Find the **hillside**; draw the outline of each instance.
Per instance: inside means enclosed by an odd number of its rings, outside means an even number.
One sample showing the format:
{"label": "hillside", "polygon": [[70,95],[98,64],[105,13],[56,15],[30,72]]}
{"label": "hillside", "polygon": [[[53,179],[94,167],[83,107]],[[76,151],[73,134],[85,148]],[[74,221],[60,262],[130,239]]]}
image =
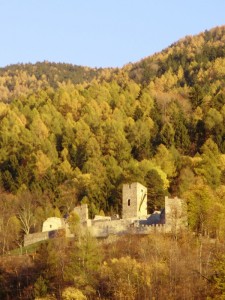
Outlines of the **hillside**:
{"label": "hillside", "polygon": [[22,95],[26,95],[32,92],[50,87],[56,90],[60,83],[66,82],[70,82],[73,84],[77,84],[86,82],[90,82],[94,78],[100,75],[103,69],[92,68],[63,63],[38,62],[35,64],[24,64],[10,65],[0,69],[0,79],[1,77],[0,88],[1,92],[0,99],[7,102],[14,98]]}
{"label": "hillside", "polygon": [[[39,230],[44,219],[50,216],[64,215],[79,203],[88,203],[92,216],[103,211],[112,214],[121,212],[121,187],[124,182],[139,181],[148,187],[149,212],[156,207],[160,208],[165,195],[169,194],[187,198],[190,213],[189,222],[192,229],[198,232],[221,236],[224,231],[225,204],[223,200],[225,195],[225,55],[225,27],[218,27],[195,36],[182,39],[161,52],[134,64],[127,65],[120,69],[92,69],[65,64],[43,63],[10,66],[0,70],[0,179],[1,193],[0,204],[1,210],[0,217],[3,223],[12,222],[10,229],[3,226],[0,234],[5,241],[2,247],[3,252],[15,245],[15,240],[21,238],[21,233]],[[32,216],[27,224],[22,221],[26,216],[27,208]],[[220,209],[219,217],[208,213]],[[13,234],[9,238],[8,229]]]}
{"label": "hillside", "polygon": [[156,78],[161,77],[169,72],[171,72],[181,78],[176,82],[176,86],[183,86],[186,84],[192,86],[199,82],[203,83],[203,79],[211,83],[220,74],[212,74],[208,79],[208,74],[203,78],[201,72],[207,71],[214,62],[225,57],[224,40],[225,27],[218,27],[208,31],[206,31],[195,36],[188,36],[173,44],[161,52],[149,57],[142,59],[141,61],[134,64],[128,65],[128,70],[130,78],[131,78],[137,82],[147,84]]}
{"label": "hillside", "polygon": [[18,74],[22,72],[26,72],[28,76],[32,77],[33,76],[38,80],[42,80],[44,76],[50,86],[57,87],[57,83],[60,82],[70,81],[74,84],[81,83],[85,81],[90,81],[100,73],[101,69],[78,66],[70,64],[62,63],[52,63],[47,61],[45,62],[38,62],[35,64],[24,64],[10,65],[4,68],[0,68],[0,76],[5,77],[5,76],[14,77]]}
{"label": "hillside", "polygon": [[[78,299],[148,299],[149,295],[156,299],[221,299],[224,295],[225,187],[225,25],[193,36],[187,36],[162,51],[133,64],[129,64],[120,69],[93,69],[86,67],[45,62],[41,63],[13,65],[0,69],[0,275],[0,299]],[[24,234],[41,231],[43,221],[50,217],[65,217],[78,204],[87,202],[91,218],[98,214],[121,214],[122,184],[138,181],[148,188],[148,212],[163,209],[164,196],[177,196],[186,200],[188,209],[188,230],[180,234],[175,231],[171,234],[154,234],[144,237],[129,235],[106,241],[96,241],[88,232],[82,233],[77,216],[72,214],[68,221],[76,238],[70,241],[61,236],[40,245],[33,245],[31,249],[22,249]],[[16,256],[19,247],[20,257]]]}

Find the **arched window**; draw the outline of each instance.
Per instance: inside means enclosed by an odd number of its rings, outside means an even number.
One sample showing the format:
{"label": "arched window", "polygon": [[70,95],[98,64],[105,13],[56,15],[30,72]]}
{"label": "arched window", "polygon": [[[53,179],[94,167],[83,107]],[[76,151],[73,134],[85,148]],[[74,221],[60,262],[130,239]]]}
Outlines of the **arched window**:
{"label": "arched window", "polygon": [[130,199],[128,199],[128,206],[130,206]]}

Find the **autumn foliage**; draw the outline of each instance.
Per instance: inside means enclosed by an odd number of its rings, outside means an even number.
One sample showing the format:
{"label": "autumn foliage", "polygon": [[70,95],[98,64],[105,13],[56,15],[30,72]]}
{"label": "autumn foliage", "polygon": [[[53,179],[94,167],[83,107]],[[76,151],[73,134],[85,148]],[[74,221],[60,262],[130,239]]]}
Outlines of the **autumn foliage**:
{"label": "autumn foliage", "polygon": [[[150,242],[153,237],[144,239],[142,243],[125,248],[129,253],[118,254],[117,244],[113,245],[108,257],[99,261],[94,273],[86,277],[84,269],[76,267],[69,276],[64,266],[79,258],[67,255],[67,245],[57,253],[48,244],[49,261],[42,261],[38,276],[32,276],[31,282],[19,279],[20,284],[24,284],[17,293],[28,293],[29,288],[39,294],[53,292],[68,300],[72,293],[81,299],[100,296],[104,299],[142,299],[162,299],[178,299],[182,293],[184,299],[201,299],[202,295],[210,297],[208,286],[212,287],[215,295],[223,293],[223,256],[217,243],[223,243],[225,235],[225,115],[225,27],[221,26],[194,36],[188,36],[160,52],[133,64],[128,64],[120,69],[94,69],[66,64],[44,63],[13,65],[0,69],[0,254],[5,255],[17,247],[22,248],[24,234],[41,231],[43,221],[49,217],[65,217],[78,203],[88,203],[91,218],[102,212],[109,215],[121,214],[121,192],[123,183],[138,181],[148,187],[148,207],[150,213],[156,208],[163,208],[164,195],[177,196],[186,199],[188,205],[189,231],[195,234],[196,239],[190,241],[188,236],[178,241],[165,237],[157,237],[158,241]],[[3,266],[0,281],[3,295],[8,295],[7,282],[11,275]],[[212,239],[216,245],[207,244],[204,239]],[[75,248],[81,252],[80,245],[76,244]],[[104,292],[99,285],[100,281],[104,286]],[[46,274],[53,274],[50,279]],[[52,265],[61,266],[54,269]],[[116,277],[119,271],[119,281]],[[91,267],[86,263],[85,268]]]}

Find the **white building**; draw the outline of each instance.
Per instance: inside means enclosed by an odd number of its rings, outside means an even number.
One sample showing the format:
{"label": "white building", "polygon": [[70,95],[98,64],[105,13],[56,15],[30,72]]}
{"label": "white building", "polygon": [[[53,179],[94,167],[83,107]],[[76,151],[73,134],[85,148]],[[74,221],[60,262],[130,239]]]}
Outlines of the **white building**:
{"label": "white building", "polygon": [[62,218],[55,217],[51,217],[49,218],[45,221],[44,222],[42,228],[42,232],[46,232],[54,230],[63,229],[67,228],[66,227],[66,224],[64,219]]}

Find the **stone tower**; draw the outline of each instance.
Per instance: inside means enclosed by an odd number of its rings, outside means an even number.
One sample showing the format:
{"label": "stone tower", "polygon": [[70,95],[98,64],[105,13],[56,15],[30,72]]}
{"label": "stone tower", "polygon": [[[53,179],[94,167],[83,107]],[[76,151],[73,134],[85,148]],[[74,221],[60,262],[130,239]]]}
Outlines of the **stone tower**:
{"label": "stone tower", "polygon": [[79,216],[81,224],[82,223],[83,223],[87,221],[88,219],[88,205],[86,204],[82,204],[82,205],[75,207],[73,211]]}
{"label": "stone tower", "polygon": [[137,182],[130,184],[124,184],[123,187],[123,197],[122,202],[123,200],[122,206],[122,210],[123,210],[122,214],[122,218],[124,219],[129,218],[137,218],[146,217],[147,215],[147,188],[141,184]]}
{"label": "stone tower", "polygon": [[165,223],[167,227],[167,230],[171,231],[175,231],[178,229],[186,228],[187,226],[187,206],[186,201],[177,197],[173,198],[170,198],[166,196],[165,199]]}

